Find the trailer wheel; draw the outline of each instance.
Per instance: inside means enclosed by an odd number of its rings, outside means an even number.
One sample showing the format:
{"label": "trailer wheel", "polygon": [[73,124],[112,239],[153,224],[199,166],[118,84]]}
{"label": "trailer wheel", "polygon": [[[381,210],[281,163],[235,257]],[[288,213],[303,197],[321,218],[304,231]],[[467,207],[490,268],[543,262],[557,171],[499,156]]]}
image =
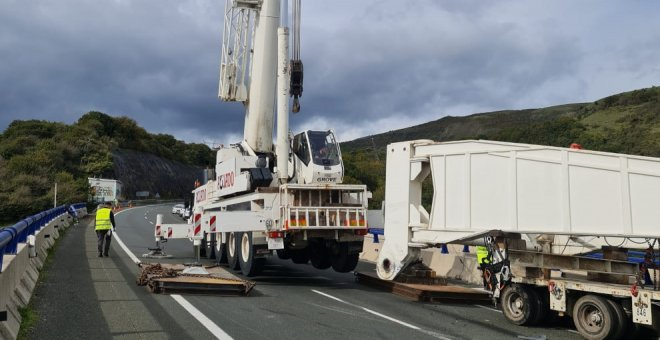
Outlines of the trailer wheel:
{"label": "trailer wheel", "polygon": [[230,232],[228,236],[226,244],[227,251],[227,258],[230,269],[237,270],[240,268],[239,259],[238,248],[239,250],[238,241],[236,238],[236,233]]}
{"label": "trailer wheel", "polygon": [[337,253],[331,258],[332,262],[332,267],[336,272],[345,273],[352,271],[355,269],[359,260],[359,253],[349,253],[349,247],[348,243],[339,243],[338,246]]}
{"label": "trailer wheel", "polygon": [[216,234],[215,248],[216,252],[216,257],[217,263],[228,263],[227,254],[227,243],[222,243],[222,239],[219,237],[223,234]]}
{"label": "trailer wheel", "polygon": [[326,246],[322,243],[318,243],[309,246],[309,255],[311,262],[312,266],[317,269],[321,269],[322,270],[330,268],[332,265],[332,261],[330,252]]}
{"label": "trailer wheel", "polygon": [[584,337],[588,339],[607,339],[616,332],[616,328],[618,324],[615,319],[615,313],[610,305],[605,298],[595,295],[589,294],[581,297],[575,304],[573,311],[573,317],[574,323],[579,333]]}
{"label": "trailer wheel", "polygon": [[519,325],[531,325],[535,322],[539,322],[539,315],[541,312],[540,298],[533,288],[517,284],[512,284],[505,288],[500,299],[502,311],[505,317],[514,324]]}
{"label": "trailer wheel", "polygon": [[631,322],[631,318],[628,316],[620,303],[611,299],[606,299],[612,309],[614,317],[614,330],[611,335],[609,339],[616,340],[624,338],[631,327],[629,326]]}
{"label": "trailer wheel", "polygon": [[558,320],[558,314],[550,309],[549,292],[544,286],[541,290],[537,287],[532,288],[533,292],[537,297],[537,301],[539,301],[538,313],[536,313],[536,317],[531,321],[529,325],[550,325],[554,323]]}
{"label": "trailer wheel", "polygon": [[241,232],[240,235],[240,239],[238,245],[240,245],[239,249],[240,251],[240,267],[243,274],[247,276],[255,276],[261,273],[263,269],[265,262],[266,258],[256,258],[256,248],[253,243],[252,232]]}
{"label": "trailer wheel", "polygon": [[304,248],[302,249],[291,249],[290,252],[292,261],[296,264],[306,264],[308,263],[310,258],[308,248]]}

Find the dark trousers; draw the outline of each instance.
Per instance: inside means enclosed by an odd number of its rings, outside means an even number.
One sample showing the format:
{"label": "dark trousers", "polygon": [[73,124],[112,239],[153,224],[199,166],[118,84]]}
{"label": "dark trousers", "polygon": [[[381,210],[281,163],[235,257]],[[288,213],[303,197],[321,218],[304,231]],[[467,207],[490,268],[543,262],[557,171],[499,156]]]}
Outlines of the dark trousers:
{"label": "dark trousers", "polygon": [[[111,235],[107,234],[109,230],[96,230],[96,231],[98,242],[97,241],[98,246],[98,250],[99,254],[103,253],[106,257],[107,256],[109,251],[111,240]],[[105,245],[104,243],[105,240]]]}

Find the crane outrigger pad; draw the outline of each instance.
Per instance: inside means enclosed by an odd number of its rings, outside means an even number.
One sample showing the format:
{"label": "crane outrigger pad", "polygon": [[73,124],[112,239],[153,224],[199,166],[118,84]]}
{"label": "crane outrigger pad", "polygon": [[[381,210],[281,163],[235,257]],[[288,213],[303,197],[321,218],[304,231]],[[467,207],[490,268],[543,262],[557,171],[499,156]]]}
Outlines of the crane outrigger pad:
{"label": "crane outrigger pad", "polygon": [[376,273],[371,273],[355,272],[356,280],[360,283],[375,288],[391,292],[394,294],[416,301],[433,302],[468,303],[472,304],[477,303],[492,304],[492,300],[489,293],[481,288],[473,288],[465,287],[449,283],[443,284],[432,284],[434,285],[404,283],[379,279]]}
{"label": "crane outrigger pad", "polygon": [[150,292],[167,294],[170,293],[180,293],[184,292],[189,293],[213,294],[228,295],[248,295],[251,290],[255,286],[254,282],[241,279],[222,268],[217,266],[204,267],[208,274],[184,274],[183,272],[186,267],[182,265],[151,263],[153,264],[141,264],[141,273],[137,280],[137,284],[145,286]]}

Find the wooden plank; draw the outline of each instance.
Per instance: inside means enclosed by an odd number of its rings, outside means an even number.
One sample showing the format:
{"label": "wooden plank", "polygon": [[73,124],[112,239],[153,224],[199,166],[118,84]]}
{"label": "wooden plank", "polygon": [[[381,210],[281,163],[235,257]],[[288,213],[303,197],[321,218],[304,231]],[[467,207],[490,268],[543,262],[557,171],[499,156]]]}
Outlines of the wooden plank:
{"label": "wooden plank", "polygon": [[465,287],[459,285],[447,284],[436,284],[432,285],[420,284],[413,284],[382,280],[377,277],[375,273],[366,273],[356,272],[356,277],[358,282],[372,287],[391,292],[392,293],[415,301],[434,302],[469,303],[491,303],[490,294],[484,290]]}

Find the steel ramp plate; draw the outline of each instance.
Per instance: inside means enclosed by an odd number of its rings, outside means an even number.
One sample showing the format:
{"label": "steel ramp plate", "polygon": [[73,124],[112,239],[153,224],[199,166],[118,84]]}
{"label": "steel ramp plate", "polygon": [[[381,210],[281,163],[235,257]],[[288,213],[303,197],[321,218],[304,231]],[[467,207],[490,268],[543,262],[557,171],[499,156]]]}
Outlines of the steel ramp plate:
{"label": "steel ramp plate", "polygon": [[141,264],[142,271],[137,281],[139,285],[145,285],[151,292],[158,293],[197,293],[231,295],[248,295],[251,290],[255,286],[254,282],[241,279],[223,268],[216,266],[206,267],[204,268],[200,267],[196,268],[207,273],[205,274],[184,274],[183,272],[186,267],[179,264]]}
{"label": "steel ramp plate", "polygon": [[166,294],[177,292],[200,293],[210,294],[233,295],[247,295],[254,286],[254,283],[247,281],[240,281],[209,277],[187,276],[179,276],[172,278],[156,278],[154,281],[158,288],[158,292]]}

